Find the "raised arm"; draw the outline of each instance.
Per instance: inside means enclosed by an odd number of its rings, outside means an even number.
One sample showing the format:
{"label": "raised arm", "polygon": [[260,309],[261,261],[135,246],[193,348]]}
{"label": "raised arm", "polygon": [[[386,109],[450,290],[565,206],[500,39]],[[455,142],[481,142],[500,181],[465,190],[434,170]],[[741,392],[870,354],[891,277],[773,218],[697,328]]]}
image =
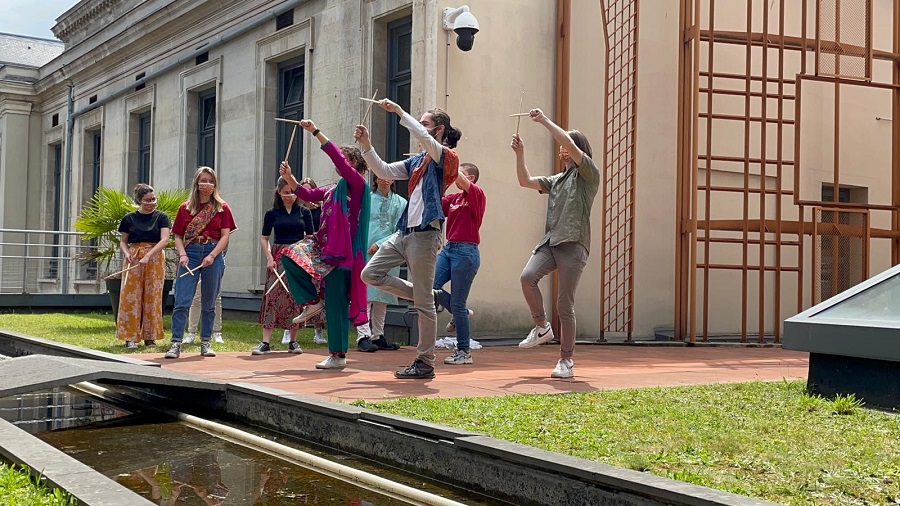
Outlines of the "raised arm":
{"label": "raised arm", "polygon": [[532,177],[529,172],[525,163],[524,154],[525,145],[519,134],[514,134],[510,146],[516,155],[516,171],[519,184],[524,188],[541,191],[541,186],[538,178]]}
{"label": "raised arm", "polygon": [[371,144],[368,129],[362,125],[357,125],[355,130],[354,137],[360,145],[362,151],[362,155],[368,166],[377,176],[386,179],[401,180],[405,180],[409,178],[404,161],[393,162],[389,164],[383,161],[375,151]]}
{"label": "raised arm", "polygon": [[341,177],[347,181],[348,186],[354,194],[366,184],[364,177],[352,166],[338,147],[328,139],[326,135],[318,129],[312,120],[305,119],[300,122],[302,127],[307,131],[315,134],[316,139],[320,142],[322,150],[329,156]]}
{"label": "raised arm", "polygon": [[286,182],[288,186],[293,193],[299,185],[296,179],[292,174],[292,170],[288,162],[286,160],[281,163],[279,169],[279,174]]}
{"label": "raised arm", "polygon": [[443,146],[428,131],[421,123],[404,111],[400,105],[388,99],[383,99],[379,102],[379,106],[386,111],[396,113],[400,118],[400,125],[405,127],[411,134],[423,147],[434,160],[440,161],[443,151]]}
{"label": "raised arm", "polygon": [[568,133],[545,116],[541,109],[531,109],[530,116],[533,121],[541,124],[549,131],[556,142],[567,151],[570,157],[577,167],[582,165],[583,153],[575,144]]}
{"label": "raised arm", "polygon": [[468,177],[463,170],[459,170],[457,176],[455,183],[457,188],[464,192],[468,192],[471,185],[472,184]]}

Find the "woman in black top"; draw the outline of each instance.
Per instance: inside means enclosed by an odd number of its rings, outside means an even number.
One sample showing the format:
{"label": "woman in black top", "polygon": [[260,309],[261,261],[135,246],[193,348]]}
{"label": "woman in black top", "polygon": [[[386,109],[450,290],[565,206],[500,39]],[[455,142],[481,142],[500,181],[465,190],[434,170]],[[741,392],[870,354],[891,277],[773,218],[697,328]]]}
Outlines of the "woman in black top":
{"label": "woman in black top", "polygon": [[116,327],[118,339],[125,341],[125,346],[130,349],[137,348],[137,340],[143,340],[145,345],[155,345],[155,340],[164,338],[162,314],[162,302],[165,267],[165,255],[161,252],[168,244],[171,226],[170,218],[163,212],[156,209],[157,199],[153,188],[146,184],[137,184],[134,189],[134,201],[141,207],[123,218],[118,229],[121,235],[120,246],[127,271],[123,274]]}
{"label": "woman in black top", "polygon": [[[270,341],[273,330],[276,326],[290,331],[288,351],[292,353],[302,353],[302,349],[296,341],[297,324],[292,323],[293,317],[303,309],[294,303],[294,299],[283,287],[277,276],[282,250],[313,233],[313,221],[309,210],[299,204],[294,194],[287,185],[284,179],[279,177],[274,194],[273,208],[267,211],[264,217],[260,243],[267,260],[267,272],[265,286],[267,293],[263,297],[258,321],[263,327],[262,342],[252,351],[252,355],[261,355],[271,352]],[[274,240],[271,246],[269,240],[274,230]]]}

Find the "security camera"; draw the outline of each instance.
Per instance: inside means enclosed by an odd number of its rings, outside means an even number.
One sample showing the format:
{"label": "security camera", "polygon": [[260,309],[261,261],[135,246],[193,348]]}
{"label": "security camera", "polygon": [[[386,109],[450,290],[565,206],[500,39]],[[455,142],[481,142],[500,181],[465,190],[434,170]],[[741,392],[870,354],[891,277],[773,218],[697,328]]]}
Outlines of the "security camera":
{"label": "security camera", "polygon": [[479,30],[479,26],[476,18],[471,13],[467,4],[455,9],[451,8],[444,8],[443,26],[445,30],[453,30],[457,35],[457,45],[460,50],[465,51],[470,51],[473,47],[475,35]]}

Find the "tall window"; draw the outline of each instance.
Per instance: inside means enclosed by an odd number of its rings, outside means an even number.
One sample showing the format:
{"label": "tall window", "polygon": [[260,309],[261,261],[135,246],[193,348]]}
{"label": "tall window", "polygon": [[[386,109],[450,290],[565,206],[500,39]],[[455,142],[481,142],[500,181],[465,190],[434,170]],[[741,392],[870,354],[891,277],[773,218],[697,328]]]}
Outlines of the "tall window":
{"label": "tall window", "polygon": [[198,148],[198,153],[197,158],[199,166],[207,166],[215,169],[215,143],[216,121],[216,100],[215,87],[202,93],[198,94],[198,109],[199,113],[198,136],[197,140]]}
{"label": "tall window", "polygon": [[[87,206],[92,197],[96,192],[100,185],[101,165],[101,130],[96,130],[85,132],[86,141],[85,146],[86,155],[82,179],[82,206]],[[92,279],[96,278],[97,272],[97,266],[96,262],[84,263],[79,271],[79,279]],[[97,240],[92,240],[87,244],[90,246],[96,246]]]}
{"label": "tall window", "polygon": [[146,112],[138,115],[138,146],[137,169],[137,179],[134,183],[150,183],[150,163],[151,141],[151,112]]}
{"label": "tall window", "polygon": [[[278,68],[278,100],[277,117],[299,121],[303,118],[305,73],[303,58],[298,58],[281,63]],[[277,122],[276,160],[283,160],[290,141],[294,125],[289,123]],[[303,149],[303,131],[298,127],[298,132],[294,140],[288,159],[297,180],[301,179],[303,173],[300,154]],[[276,178],[278,169],[274,167]]]}
{"label": "tall window", "polygon": [[[50,183],[52,186],[52,197],[51,204],[47,209],[53,214],[49,217],[48,224],[52,224],[51,230],[56,231],[60,230],[61,191],[62,151],[62,144],[58,143],[51,146],[51,166]],[[59,269],[59,259],[60,250],[58,247],[60,240],[59,236],[55,234],[52,237],[52,248],[49,256],[52,257],[48,264],[47,277],[53,279],[58,277]]]}
{"label": "tall window", "polygon": [[[388,24],[387,71],[387,97],[401,106],[404,110],[409,111],[410,103],[412,40],[412,19],[410,15]],[[387,122],[385,154],[387,161],[395,161],[405,158],[403,155],[409,147],[409,133],[407,129],[400,126],[396,120]]]}
{"label": "tall window", "polygon": [[90,200],[96,191],[100,184],[101,154],[101,130],[85,131],[85,149],[84,168],[82,178],[82,205],[86,205]]}

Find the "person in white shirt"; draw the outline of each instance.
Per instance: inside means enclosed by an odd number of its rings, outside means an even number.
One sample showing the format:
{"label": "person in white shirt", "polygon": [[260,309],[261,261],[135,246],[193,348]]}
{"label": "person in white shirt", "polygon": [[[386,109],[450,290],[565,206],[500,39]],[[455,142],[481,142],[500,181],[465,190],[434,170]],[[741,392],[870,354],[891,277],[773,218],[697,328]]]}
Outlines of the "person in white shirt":
{"label": "person in white shirt", "polygon": [[[383,162],[372,147],[367,128],[361,125],[356,126],[355,136],[362,149],[364,158],[369,167],[378,177],[395,180],[409,180],[409,202],[397,225],[398,232],[382,243],[361,274],[363,281],[384,291],[412,301],[418,313],[418,356],[409,366],[394,373],[399,379],[426,379],[434,377],[434,349],[437,332],[437,321],[432,287],[434,282],[436,258],[442,244],[442,226],[445,218],[441,204],[441,198],[448,187],[456,181],[459,165],[459,158],[453,150],[461,137],[461,131],[452,126],[449,115],[440,109],[427,111],[418,122],[397,104],[387,99],[379,101],[380,107],[401,117],[400,122],[422,146],[423,151],[404,160],[392,163]],[[407,263],[411,282],[389,274],[391,268]]]}

